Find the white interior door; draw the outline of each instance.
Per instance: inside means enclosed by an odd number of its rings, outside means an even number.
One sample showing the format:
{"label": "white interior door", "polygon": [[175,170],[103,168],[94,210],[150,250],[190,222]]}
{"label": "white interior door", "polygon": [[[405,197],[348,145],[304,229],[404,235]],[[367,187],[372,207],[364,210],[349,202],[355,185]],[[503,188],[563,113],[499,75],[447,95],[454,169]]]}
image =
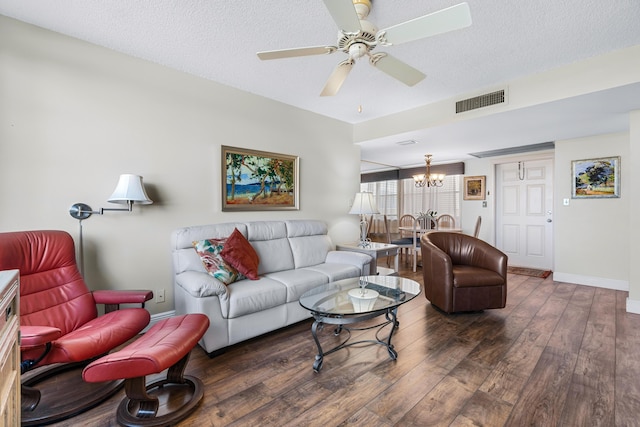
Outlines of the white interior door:
{"label": "white interior door", "polygon": [[541,159],[514,163],[500,164],[496,166],[496,246],[509,256],[508,265],[551,270],[553,266],[553,218],[552,214],[553,200],[553,159]]}

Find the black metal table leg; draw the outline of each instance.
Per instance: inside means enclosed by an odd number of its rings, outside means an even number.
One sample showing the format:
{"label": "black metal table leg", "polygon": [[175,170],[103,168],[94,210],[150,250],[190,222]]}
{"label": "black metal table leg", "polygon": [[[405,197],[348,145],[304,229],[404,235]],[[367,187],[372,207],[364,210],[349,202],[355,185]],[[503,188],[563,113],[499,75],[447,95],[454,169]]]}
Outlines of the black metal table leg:
{"label": "black metal table leg", "polygon": [[318,373],[322,366],[323,360],[323,353],[322,348],[317,335],[318,326],[323,323],[315,320],[312,326],[311,330],[313,338],[316,344],[319,353],[315,356],[315,360],[313,366],[313,370]]}
{"label": "black metal table leg", "polygon": [[391,324],[389,334],[386,345],[391,359],[396,361],[397,357],[397,353],[391,343],[392,335],[396,328],[398,328],[399,324],[397,320],[397,313],[396,309],[392,309],[394,310],[390,310],[386,313],[386,317]]}

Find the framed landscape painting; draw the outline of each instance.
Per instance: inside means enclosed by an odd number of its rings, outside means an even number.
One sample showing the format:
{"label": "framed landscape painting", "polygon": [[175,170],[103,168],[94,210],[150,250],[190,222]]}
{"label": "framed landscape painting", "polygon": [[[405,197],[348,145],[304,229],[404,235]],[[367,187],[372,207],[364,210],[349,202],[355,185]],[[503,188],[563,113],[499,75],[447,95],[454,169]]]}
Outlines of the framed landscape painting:
{"label": "framed landscape painting", "polygon": [[463,200],[485,200],[485,196],[486,192],[485,188],[486,176],[471,176],[467,177],[464,177],[464,181]]}
{"label": "framed landscape painting", "polygon": [[616,198],[620,197],[620,156],[610,157],[572,161],[572,198]]}
{"label": "framed landscape painting", "polygon": [[299,158],[294,156],[226,146],[222,146],[221,158],[222,162],[222,211],[299,210]]}

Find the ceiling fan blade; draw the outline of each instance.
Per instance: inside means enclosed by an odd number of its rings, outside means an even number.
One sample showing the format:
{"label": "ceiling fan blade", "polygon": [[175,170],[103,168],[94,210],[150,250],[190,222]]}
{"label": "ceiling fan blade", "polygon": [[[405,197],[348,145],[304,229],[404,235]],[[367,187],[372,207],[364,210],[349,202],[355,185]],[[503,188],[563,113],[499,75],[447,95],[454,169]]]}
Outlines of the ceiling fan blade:
{"label": "ceiling fan blade", "polygon": [[352,0],[323,0],[327,9],[340,30],[347,32],[355,33],[361,30],[360,22],[353,3]]}
{"label": "ceiling fan blade", "polygon": [[403,43],[431,36],[466,27],[471,25],[471,16],[469,7],[467,3],[460,3],[460,4],[389,27],[381,30],[377,33],[376,38],[381,45],[390,45]]}
{"label": "ceiling fan blade", "polygon": [[332,96],[336,94],[346,79],[352,68],[354,63],[348,60],[347,60],[340,63],[335,69],[329,78],[322,91],[320,96]]}
{"label": "ceiling fan blade", "polygon": [[267,60],[314,55],[329,54],[334,52],[338,49],[333,46],[317,46],[315,47],[310,47],[286,49],[260,52],[256,53],[261,60]]}
{"label": "ceiling fan blade", "polygon": [[378,53],[370,59],[371,64],[390,76],[409,86],[413,86],[423,80],[426,76],[422,72],[399,60],[385,53]]}

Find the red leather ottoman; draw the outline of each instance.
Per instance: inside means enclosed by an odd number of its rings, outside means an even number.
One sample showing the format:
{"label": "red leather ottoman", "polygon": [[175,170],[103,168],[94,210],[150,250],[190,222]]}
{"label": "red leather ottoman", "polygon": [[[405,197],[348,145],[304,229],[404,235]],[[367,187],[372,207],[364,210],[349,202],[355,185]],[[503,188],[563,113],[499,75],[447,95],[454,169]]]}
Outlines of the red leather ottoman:
{"label": "red leather ottoman", "polygon": [[[160,321],[153,326],[141,337],[121,350],[107,355],[89,364],[83,371],[83,379],[88,382],[99,382],[125,378],[125,389],[127,397],[122,400],[117,411],[117,421],[125,426],[160,426],[171,425],[187,417],[199,404],[204,394],[202,381],[197,378],[183,375],[191,351],[202,337],[209,326],[208,316],[201,314],[187,314]],[[168,413],[158,417],[159,399],[147,392],[156,389],[161,389],[168,385],[185,385],[191,389],[192,395],[183,405]],[[168,368],[167,378],[147,385],[145,379],[147,375],[159,373]]]}

